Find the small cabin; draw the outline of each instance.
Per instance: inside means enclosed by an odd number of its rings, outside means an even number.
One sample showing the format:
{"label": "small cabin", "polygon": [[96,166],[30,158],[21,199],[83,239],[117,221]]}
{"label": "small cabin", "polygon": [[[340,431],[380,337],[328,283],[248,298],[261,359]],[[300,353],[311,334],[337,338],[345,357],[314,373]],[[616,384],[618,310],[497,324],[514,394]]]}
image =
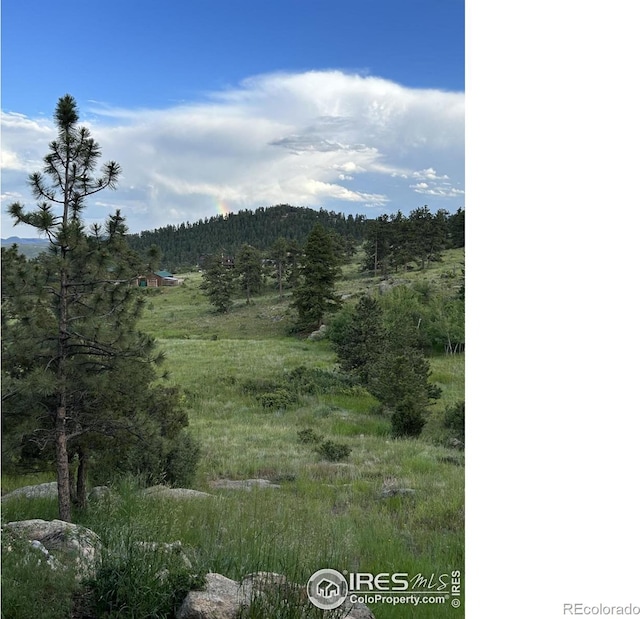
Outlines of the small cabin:
{"label": "small cabin", "polygon": [[173,276],[173,274],[167,271],[159,271],[139,276],[136,279],[136,285],[139,287],[147,288],[145,287],[153,288],[165,286],[173,286],[181,284],[183,280]]}

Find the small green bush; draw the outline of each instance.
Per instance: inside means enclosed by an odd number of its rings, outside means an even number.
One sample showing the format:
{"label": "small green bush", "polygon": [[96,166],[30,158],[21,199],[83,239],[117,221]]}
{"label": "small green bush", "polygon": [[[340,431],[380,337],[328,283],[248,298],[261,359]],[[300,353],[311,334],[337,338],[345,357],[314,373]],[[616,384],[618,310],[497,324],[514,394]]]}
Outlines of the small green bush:
{"label": "small green bush", "polygon": [[304,366],[299,366],[293,370],[287,375],[287,379],[292,388],[300,394],[312,394],[332,393],[342,391],[351,387],[353,383],[346,375],[317,368],[311,368]]}
{"label": "small green bush", "polygon": [[171,449],[167,455],[166,460],[166,482],[176,487],[190,487],[195,477],[197,467],[201,454],[201,448],[199,444],[191,435],[181,432],[174,441]]}
{"label": "small green bush", "polygon": [[423,414],[419,407],[415,402],[409,401],[403,401],[396,406],[391,417],[392,431],[392,435],[397,438],[404,437],[416,437],[420,435],[426,422]]}
{"label": "small green bush", "polygon": [[326,440],[318,446],[315,450],[322,458],[334,462],[342,461],[348,457],[352,450],[348,445],[341,443],[337,443],[330,440]]}
{"label": "small green bush", "polygon": [[282,410],[287,408],[296,402],[297,398],[292,392],[285,389],[277,389],[277,390],[260,394],[257,398],[263,408],[274,410]]}
{"label": "small green bush", "polygon": [[307,428],[298,432],[298,442],[305,444],[317,444],[321,442],[323,437],[315,432],[312,428]]}
{"label": "small green bush", "polygon": [[105,451],[100,454],[90,472],[93,485],[109,485],[122,478],[131,474],[145,480],[143,485],[152,485],[162,483],[174,486],[188,487],[194,479],[201,453],[200,447],[196,440],[182,428],[172,437],[161,436],[160,433],[151,428],[144,441],[132,443],[120,452],[114,449],[110,452]]}
{"label": "small green bush", "polygon": [[444,414],[443,426],[451,431],[451,438],[454,438],[464,443],[465,437],[465,401],[458,401],[455,405],[447,407]]}
{"label": "small green bush", "polygon": [[251,378],[243,381],[241,385],[241,391],[246,394],[253,395],[258,395],[263,393],[276,391],[284,388],[286,386],[281,382],[269,379]]}

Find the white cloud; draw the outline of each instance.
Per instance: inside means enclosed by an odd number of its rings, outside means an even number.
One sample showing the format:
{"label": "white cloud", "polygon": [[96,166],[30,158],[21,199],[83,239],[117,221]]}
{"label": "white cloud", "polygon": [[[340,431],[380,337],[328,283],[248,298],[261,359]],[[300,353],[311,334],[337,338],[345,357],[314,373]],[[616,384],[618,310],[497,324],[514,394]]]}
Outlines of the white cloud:
{"label": "white cloud", "polygon": [[[158,110],[113,109],[98,103],[81,112],[90,113],[89,127],[101,146],[104,158],[119,161],[124,172],[117,192],[102,195],[86,213],[87,220],[103,220],[107,209],[120,208],[133,232],[215,215],[220,202],[233,210],[284,203],[360,213],[362,208],[409,210],[422,204],[409,202],[416,191],[438,199],[433,208],[459,208],[464,182],[464,93],[409,89],[380,78],[346,74],[338,71],[314,71],[300,74],[269,74],[246,79],[239,87],[211,94],[207,101]],[[3,191],[21,195],[26,193],[26,173],[39,170],[49,141],[56,135],[51,121],[10,113],[3,115]]]}
{"label": "white cloud", "polygon": [[447,174],[439,176],[436,172],[436,170],[432,168],[429,168],[424,170],[420,170],[412,173],[412,177],[416,179],[423,180],[439,180],[446,179],[448,178]]}
{"label": "white cloud", "polygon": [[464,190],[451,187],[449,183],[444,183],[441,185],[430,185],[424,182],[409,186],[417,193],[435,197],[448,198],[457,198],[464,195]]}

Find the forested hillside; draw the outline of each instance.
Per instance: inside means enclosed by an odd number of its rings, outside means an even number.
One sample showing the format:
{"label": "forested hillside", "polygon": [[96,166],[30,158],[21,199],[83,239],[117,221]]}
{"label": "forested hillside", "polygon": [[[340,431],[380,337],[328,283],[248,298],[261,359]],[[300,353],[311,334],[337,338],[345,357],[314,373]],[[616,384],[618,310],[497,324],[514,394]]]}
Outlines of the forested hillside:
{"label": "forested hillside", "polygon": [[196,265],[200,257],[222,249],[232,255],[245,243],[261,250],[268,248],[280,237],[303,244],[316,222],[346,238],[352,238],[357,244],[364,239],[366,219],[363,215],[346,215],[329,211],[286,205],[277,206],[241,211],[218,216],[192,223],[187,222],[175,227],[171,225],[150,231],[146,231],[129,236],[130,246],[141,254],[155,244],[162,252],[162,267],[172,271]]}
{"label": "forested hillside", "polygon": [[432,214],[427,206],[416,209],[407,217],[400,213],[390,216],[386,214],[374,219],[368,219],[363,215],[351,215],[288,205],[278,205],[254,210],[245,210],[177,226],[170,225],[150,231],[146,231],[128,236],[130,247],[142,254],[155,245],[161,251],[161,267],[173,272],[202,265],[206,256],[215,253],[235,255],[243,244],[262,251],[272,248],[279,238],[301,246],[317,223],[344,239],[345,249],[367,242],[370,270],[393,268],[419,256],[423,262],[445,248],[464,247],[464,209],[459,209],[452,214],[442,210]]}

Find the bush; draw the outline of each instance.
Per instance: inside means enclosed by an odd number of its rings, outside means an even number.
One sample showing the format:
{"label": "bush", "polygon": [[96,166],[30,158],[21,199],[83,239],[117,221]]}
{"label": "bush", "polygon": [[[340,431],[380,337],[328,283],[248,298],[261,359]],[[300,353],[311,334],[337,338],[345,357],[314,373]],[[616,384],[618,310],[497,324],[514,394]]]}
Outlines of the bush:
{"label": "bush", "polygon": [[166,460],[166,481],[170,484],[176,487],[189,487],[195,478],[196,470],[201,454],[201,447],[191,435],[181,432],[174,441],[171,449],[167,455]]}
{"label": "bush", "polygon": [[321,442],[323,437],[310,428],[307,428],[298,432],[298,442],[305,444],[317,444]]}
{"label": "bush", "polygon": [[267,392],[271,392],[284,389],[285,385],[281,382],[268,379],[254,378],[256,379],[251,378],[243,381],[241,385],[241,391],[246,394],[257,395]]}
{"label": "bush", "polygon": [[395,437],[416,437],[420,435],[426,422],[423,414],[418,405],[412,401],[403,401],[396,406],[392,414],[391,420],[392,428],[392,435]]}
{"label": "bush", "polygon": [[447,407],[444,414],[443,426],[451,431],[450,437],[462,442],[464,445],[465,435],[465,401],[460,401],[453,406]]}
{"label": "bush", "polygon": [[150,427],[143,441],[137,441],[120,450],[114,449],[110,452],[103,450],[90,470],[91,480],[94,485],[109,485],[117,480],[130,475],[139,476],[144,485],[167,483],[176,486],[189,486],[193,480],[201,453],[198,443],[182,428],[172,437],[162,436],[156,428]]}
{"label": "bush", "polygon": [[319,368],[309,368],[305,366],[299,366],[291,371],[286,377],[292,389],[301,394],[314,394],[329,393],[348,389],[354,384],[347,376],[331,371],[323,370]]}
{"label": "bush", "polygon": [[334,442],[330,440],[326,440],[318,446],[315,450],[322,458],[334,462],[340,461],[346,459],[350,454],[352,450],[348,445]]}
{"label": "bush", "polygon": [[259,401],[263,408],[267,409],[278,410],[286,409],[290,405],[294,404],[297,400],[296,396],[292,392],[285,389],[278,389],[271,392],[267,392],[257,396],[257,400]]}

